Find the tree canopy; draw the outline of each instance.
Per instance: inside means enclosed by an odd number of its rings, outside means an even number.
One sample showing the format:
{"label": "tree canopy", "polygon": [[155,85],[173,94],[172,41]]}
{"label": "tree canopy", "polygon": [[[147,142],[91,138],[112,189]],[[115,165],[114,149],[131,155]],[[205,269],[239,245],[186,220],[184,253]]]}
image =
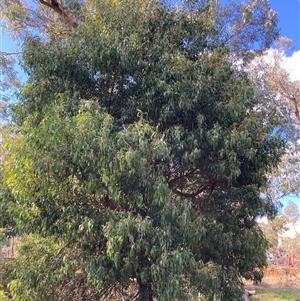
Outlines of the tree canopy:
{"label": "tree canopy", "polygon": [[[55,250],[68,250],[72,267],[65,273],[68,261],[55,260],[52,283],[67,275],[62,282],[77,279],[78,273],[84,278],[84,286],[109,300],[118,292],[132,300],[237,300],[242,288],[241,277],[257,281],[261,280],[266,260],[267,242],[255,219],[262,215],[274,216],[276,210],[272,201],[261,196],[268,184],[267,173],[277,167],[284,149],[284,143],[275,130],[278,119],[257,107],[261,100],[249,75],[236,65],[236,60],[246,62],[265,48],[277,37],[275,14],[268,8],[267,1],[251,1],[247,4],[232,3],[224,9],[214,1],[189,1],[178,4],[139,0],[119,1],[104,0],[85,2],[83,20],[68,34],[58,37],[56,32],[49,32],[47,37],[27,35],[22,48],[22,65],[29,78],[21,90],[18,103],[13,107],[14,135],[7,135],[4,142],[7,154],[2,167],[3,185],[10,197],[2,199],[18,233],[31,233],[42,236],[45,243],[55,241]],[[38,275],[22,265],[22,257],[26,262],[26,247],[22,254],[13,292],[27,301],[25,292],[32,291],[31,300],[39,300],[41,287],[36,285]],[[52,263],[53,253],[37,244],[35,249],[29,246],[27,250],[40,250]],[[21,282],[25,274],[28,280]],[[41,258],[40,268],[45,264]]]}

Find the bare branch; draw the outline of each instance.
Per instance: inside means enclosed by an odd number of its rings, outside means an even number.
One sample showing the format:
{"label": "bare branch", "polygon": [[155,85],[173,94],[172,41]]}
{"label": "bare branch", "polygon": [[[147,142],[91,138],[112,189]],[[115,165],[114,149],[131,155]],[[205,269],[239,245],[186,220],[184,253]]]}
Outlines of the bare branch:
{"label": "bare branch", "polygon": [[287,89],[283,84],[283,83],[279,81],[278,84],[284,97],[286,97],[290,102],[293,108],[292,109],[295,116],[295,120],[297,124],[300,124],[300,114],[298,106],[298,103],[296,97],[289,91]]}
{"label": "bare branch", "polygon": [[10,52],[0,51],[0,55],[7,56],[13,55],[17,55],[21,53],[22,52]]}
{"label": "bare branch", "polygon": [[65,12],[62,7],[56,0],[51,0],[50,4],[48,1],[40,0],[39,1],[41,4],[46,6],[50,8],[60,15],[66,22],[69,25],[73,28],[77,28],[78,27],[78,23],[74,22]]}

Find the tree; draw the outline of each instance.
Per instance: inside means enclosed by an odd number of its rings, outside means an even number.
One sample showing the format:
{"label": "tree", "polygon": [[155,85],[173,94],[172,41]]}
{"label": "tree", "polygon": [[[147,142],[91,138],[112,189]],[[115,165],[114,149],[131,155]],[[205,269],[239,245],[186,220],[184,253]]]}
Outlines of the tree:
{"label": "tree", "polygon": [[62,1],[52,0],[39,0],[29,1],[23,0],[19,1],[13,0],[5,0],[0,3],[1,19],[1,28],[9,33],[14,38],[18,41],[22,41],[27,36],[32,36],[37,34],[45,37],[50,32],[58,35],[68,31],[72,28],[76,28],[78,25],[77,23],[80,18],[81,1],[73,0]]}
{"label": "tree", "polygon": [[[20,95],[20,101],[14,108],[14,121],[19,133],[17,139],[6,138],[5,144],[8,154],[3,173],[4,185],[12,194],[16,210],[11,213],[18,233],[33,233],[65,243],[71,251],[77,250],[85,256],[85,266],[74,256],[75,266],[83,270],[84,282],[96,289],[108,300],[118,291],[127,292],[128,288],[135,287],[129,300],[192,300],[198,297],[209,300],[238,300],[242,287],[240,277],[257,281],[262,279],[267,242],[256,221],[257,216],[275,214],[273,203],[260,196],[267,184],[266,173],[277,166],[285,146],[281,138],[273,134],[277,122],[276,118],[256,109],[258,99],[248,75],[233,64],[232,56],[249,58],[250,49],[248,41],[240,37],[241,52],[237,51],[239,30],[235,32],[235,47],[224,41],[231,40],[217,27],[222,11],[211,10],[210,1],[188,2],[176,7],[157,2],[140,1],[90,1],[84,22],[71,34],[58,38],[50,33],[47,39],[27,36],[23,48],[22,61],[29,78]],[[28,283],[19,285],[15,293],[20,296],[29,289],[36,293],[39,289],[34,285],[28,287],[37,274],[27,272]],[[261,41],[263,49],[271,42],[276,32],[273,22]],[[251,1],[251,5],[267,3],[265,1]],[[268,11],[262,11],[262,16],[268,15]],[[259,36],[251,37],[251,43]]]}
{"label": "tree", "polygon": [[9,119],[10,114],[9,113],[9,105],[13,96],[13,89],[17,89],[21,87],[21,86],[16,73],[14,71],[14,65],[16,61],[15,57],[16,53],[4,53],[0,51],[0,67],[2,71],[0,81],[0,93],[1,97],[0,106],[0,117],[2,124]]}
{"label": "tree", "polygon": [[296,232],[294,237],[293,238],[289,237],[285,237],[283,240],[284,245],[285,244],[287,252],[291,258],[292,259],[291,264],[294,264],[294,258],[296,258],[299,256],[300,248],[300,233],[298,233]]}
{"label": "tree", "polygon": [[290,201],[289,201],[286,206],[284,210],[284,214],[286,217],[288,223],[294,224],[299,220],[299,216],[298,207],[294,202]]}
{"label": "tree", "polygon": [[277,48],[265,52],[263,56],[256,57],[254,61],[246,67],[257,88],[257,92],[261,100],[257,109],[266,111],[268,115],[276,114],[281,120],[281,124],[276,130],[287,142],[285,155],[282,159],[279,167],[272,171],[269,175],[269,187],[266,193],[267,197],[278,203],[282,197],[292,194],[298,195],[300,190],[299,183],[300,163],[299,152],[300,154],[299,117],[299,94],[300,88],[299,81],[295,81],[290,78],[290,72],[285,65],[285,51],[291,49],[292,42],[286,38],[282,37],[276,41]]}
{"label": "tree", "polygon": [[297,205],[293,202],[289,201],[285,208],[284,213],[283,213],[285,217],[287,225],[287,229],[294,232],[295,233],[288,236],[286,236],[282,237],[282,243],[285,248],[285,249],[292,261],[288,263],[290,264],[294,264],[294,260],[299,254],[300,248],[300,244],[299,240],[300,236],[300,233],[295,225],[299,220],[299,214]]}
{"label": "tree", "polygon": [[271,51],[271,58],[268,65],[271,67],[266,70],[265,75],[270,84],[276,91],[280,96],[281,100],[286,100],[290,106],[290,110],[293,119],[299,126],[300,122],[300,81],[293,81],[290,77],[290,72],[284,66],[284,62],[285,52],[287,49],[291,49],[292,41],[282,37],[276,41],[278,49]]}
{"label": "tree", "polygon": [[289,238],[285,237],[284,233],[290,229],[299,219],[298,207],[293,201],[289,201],[286,206],[282,214],[277,216],[273,219],[269,221],[267,225],[260,225],[263,230],[270,245],[268,250],[275,255],[279,255],[283,251],[289,250],[289,254],[295,256],[298,245],[297,241],[297,237],[293,238]]}
{"label": "tree", "polygon": [[281,239],[283,233],[288,229],[286,226],[287,222],[286,217],[282,215],[279,215],[269,221],[267,225],[264,224],[260,225],[263,230],[266,237],[269,243],[269,246],[268,251],[272,253],[274,256],[279,257],[283,250],[282,251],[282,246],[280,243],[280,237]]}

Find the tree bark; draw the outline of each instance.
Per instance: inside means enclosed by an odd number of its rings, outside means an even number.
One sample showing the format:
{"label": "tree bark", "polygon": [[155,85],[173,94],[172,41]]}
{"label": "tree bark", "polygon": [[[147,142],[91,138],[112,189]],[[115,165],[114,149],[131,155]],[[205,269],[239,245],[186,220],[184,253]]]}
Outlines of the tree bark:
{"label": "tree bark", "polygon": [[245,290],[244,295],[243,293],[241,301],[251,301],[250,296],[255,295],[256,293],[256,291],[251,291]]}

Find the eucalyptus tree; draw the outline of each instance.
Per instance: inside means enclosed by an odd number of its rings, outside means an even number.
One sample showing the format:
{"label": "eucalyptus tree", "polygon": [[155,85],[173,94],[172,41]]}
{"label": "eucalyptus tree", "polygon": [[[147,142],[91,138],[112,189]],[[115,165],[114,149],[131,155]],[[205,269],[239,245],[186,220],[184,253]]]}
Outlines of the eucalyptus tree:
{"label": "eucalyptus tree", "polygon": [[284,197],[291,194],[298,195],[300,190],[299,184],[300,164],[300,160],[299,156],[300,150],[300,120],[299,116],[300,102],[300,81],[295,79],[291,78],[291,72],[286,65],[286,57],[285,52],[292,49],[292,41],[282,37],[275,42],[276,49],[268,50],[262,56],[258,57],[251,63],[247,67],[250,76],[255,83],[256,91],[260,97],[260,102],[257,109],[266,111],[268,115],[276,115],[280,118],[281,122],[276,130],[286,141],[286,150],[279,167],[272,171],[269,175],[269,187],[266,192],[266,196],[275,202],[279,202]]}
{"label": "eucalyptus tree", "polygon": [[[295,225],[299,219],[298,207],[293,201],[289,201],[286,206],[282,213],[277,216],[266,224],[262,225],[261,226],[270,244],[269,251],[275,255],[279,258],[280,254],[284,251],[288,251],[289,254],[295,256],[298,244],[297,239],[297,228]],[[285,235],[287,231],[295,232],[295,237],[288,237]]]}
{"label": "eucalyptus tree", "polygon": [[293,225],[299,221],[300,213],[299,215],[299,210],[297,204],[291,201],[289,201],[286,206],[283,213],[286,217],[287,221],[287,223],[291,223]]}
{"label": "eucalyptus tree", "polygon": [[[237,300],[242,288],[241,277],[258,281],[262,279],[267,242],[256,221],[257,217],[266,214],[272,216],[276,210],[271,201],[260,196],[267,186],[267,173],[278,165],[284,146],[281,138],[273,133],[278,121],[263,110],[256,110],[260,100],[248,75],[234,64],[234,58],[249,60],[253,43],[261,46],[257,51],[267,48],[277,35],[273,13],[266,8],[267,1],[250,1],[249,5],[242,4],[223,9],[213,1],[190,1],[174,5],[153,1],[102,1],[86,2],[83,20],[72,33],[60,37],[50,32],[47,38],[27,36],[23,47],[22,62],[29,79],[21,90],[19,103],[14,107],[13,119],[20,133],[16,139],[7,138],[5,144],[8,154],[3,173],[4,185],[13,196],[11,216],[19,233],[33,233],[55,239],[73,254],[72,261],[76,268],[71,270],[74,280],[78,271],[85,277],[85,283],[96,289],[103,299],[112,299],[118,292],[132,300]],[[30,298],[41,298],[36,285],[39,275],[27,272],[21,264],[14,289],[16,297],[29,290],[35,292]],[[226,28],[236,29],[231,36],[223,30],[230,11],[249,11],[246,27],[232,24]],[[19,281],[22,277],[26,274],[30,282]],[[259,35],[255,34],[256,25],[260,28]],[[57,269],[63,269],[63,263],[59,263]],[[253,22],[260,16],[260,22]]]}
{"label": "eucalyptus tree", "polygon": [[58,35],[68,31],[73,28],[76,28],[80,19],[82,6],[81,5],[83,1],[77,0],[58,1],[56,0],[35,0],[31,1],[23,0],[3,0],[0,5],[1,19],[1,28],[9,34],[13,38],[22,43],[22,39],[27,36],[31,36],[37,34],[45,37],[50,32]]}
{"label": "eucalyptus tree", "polygon": [[297,204],[291,201],[289,201],[286,206],[283,212],[283,218],[284,216],[286,222],[285,223],[286,228],[285,230],[289,231],[289,235],[283,235],[281,236],[282,246],[288,254],[292,257],[292,262],[290,263],[294,264],[294,259],[298,256],[300,249],[300,241],[299,243],[300,234],[299,227],[297,227],[297,223],[299,225],[300,218],[299,211]]}

